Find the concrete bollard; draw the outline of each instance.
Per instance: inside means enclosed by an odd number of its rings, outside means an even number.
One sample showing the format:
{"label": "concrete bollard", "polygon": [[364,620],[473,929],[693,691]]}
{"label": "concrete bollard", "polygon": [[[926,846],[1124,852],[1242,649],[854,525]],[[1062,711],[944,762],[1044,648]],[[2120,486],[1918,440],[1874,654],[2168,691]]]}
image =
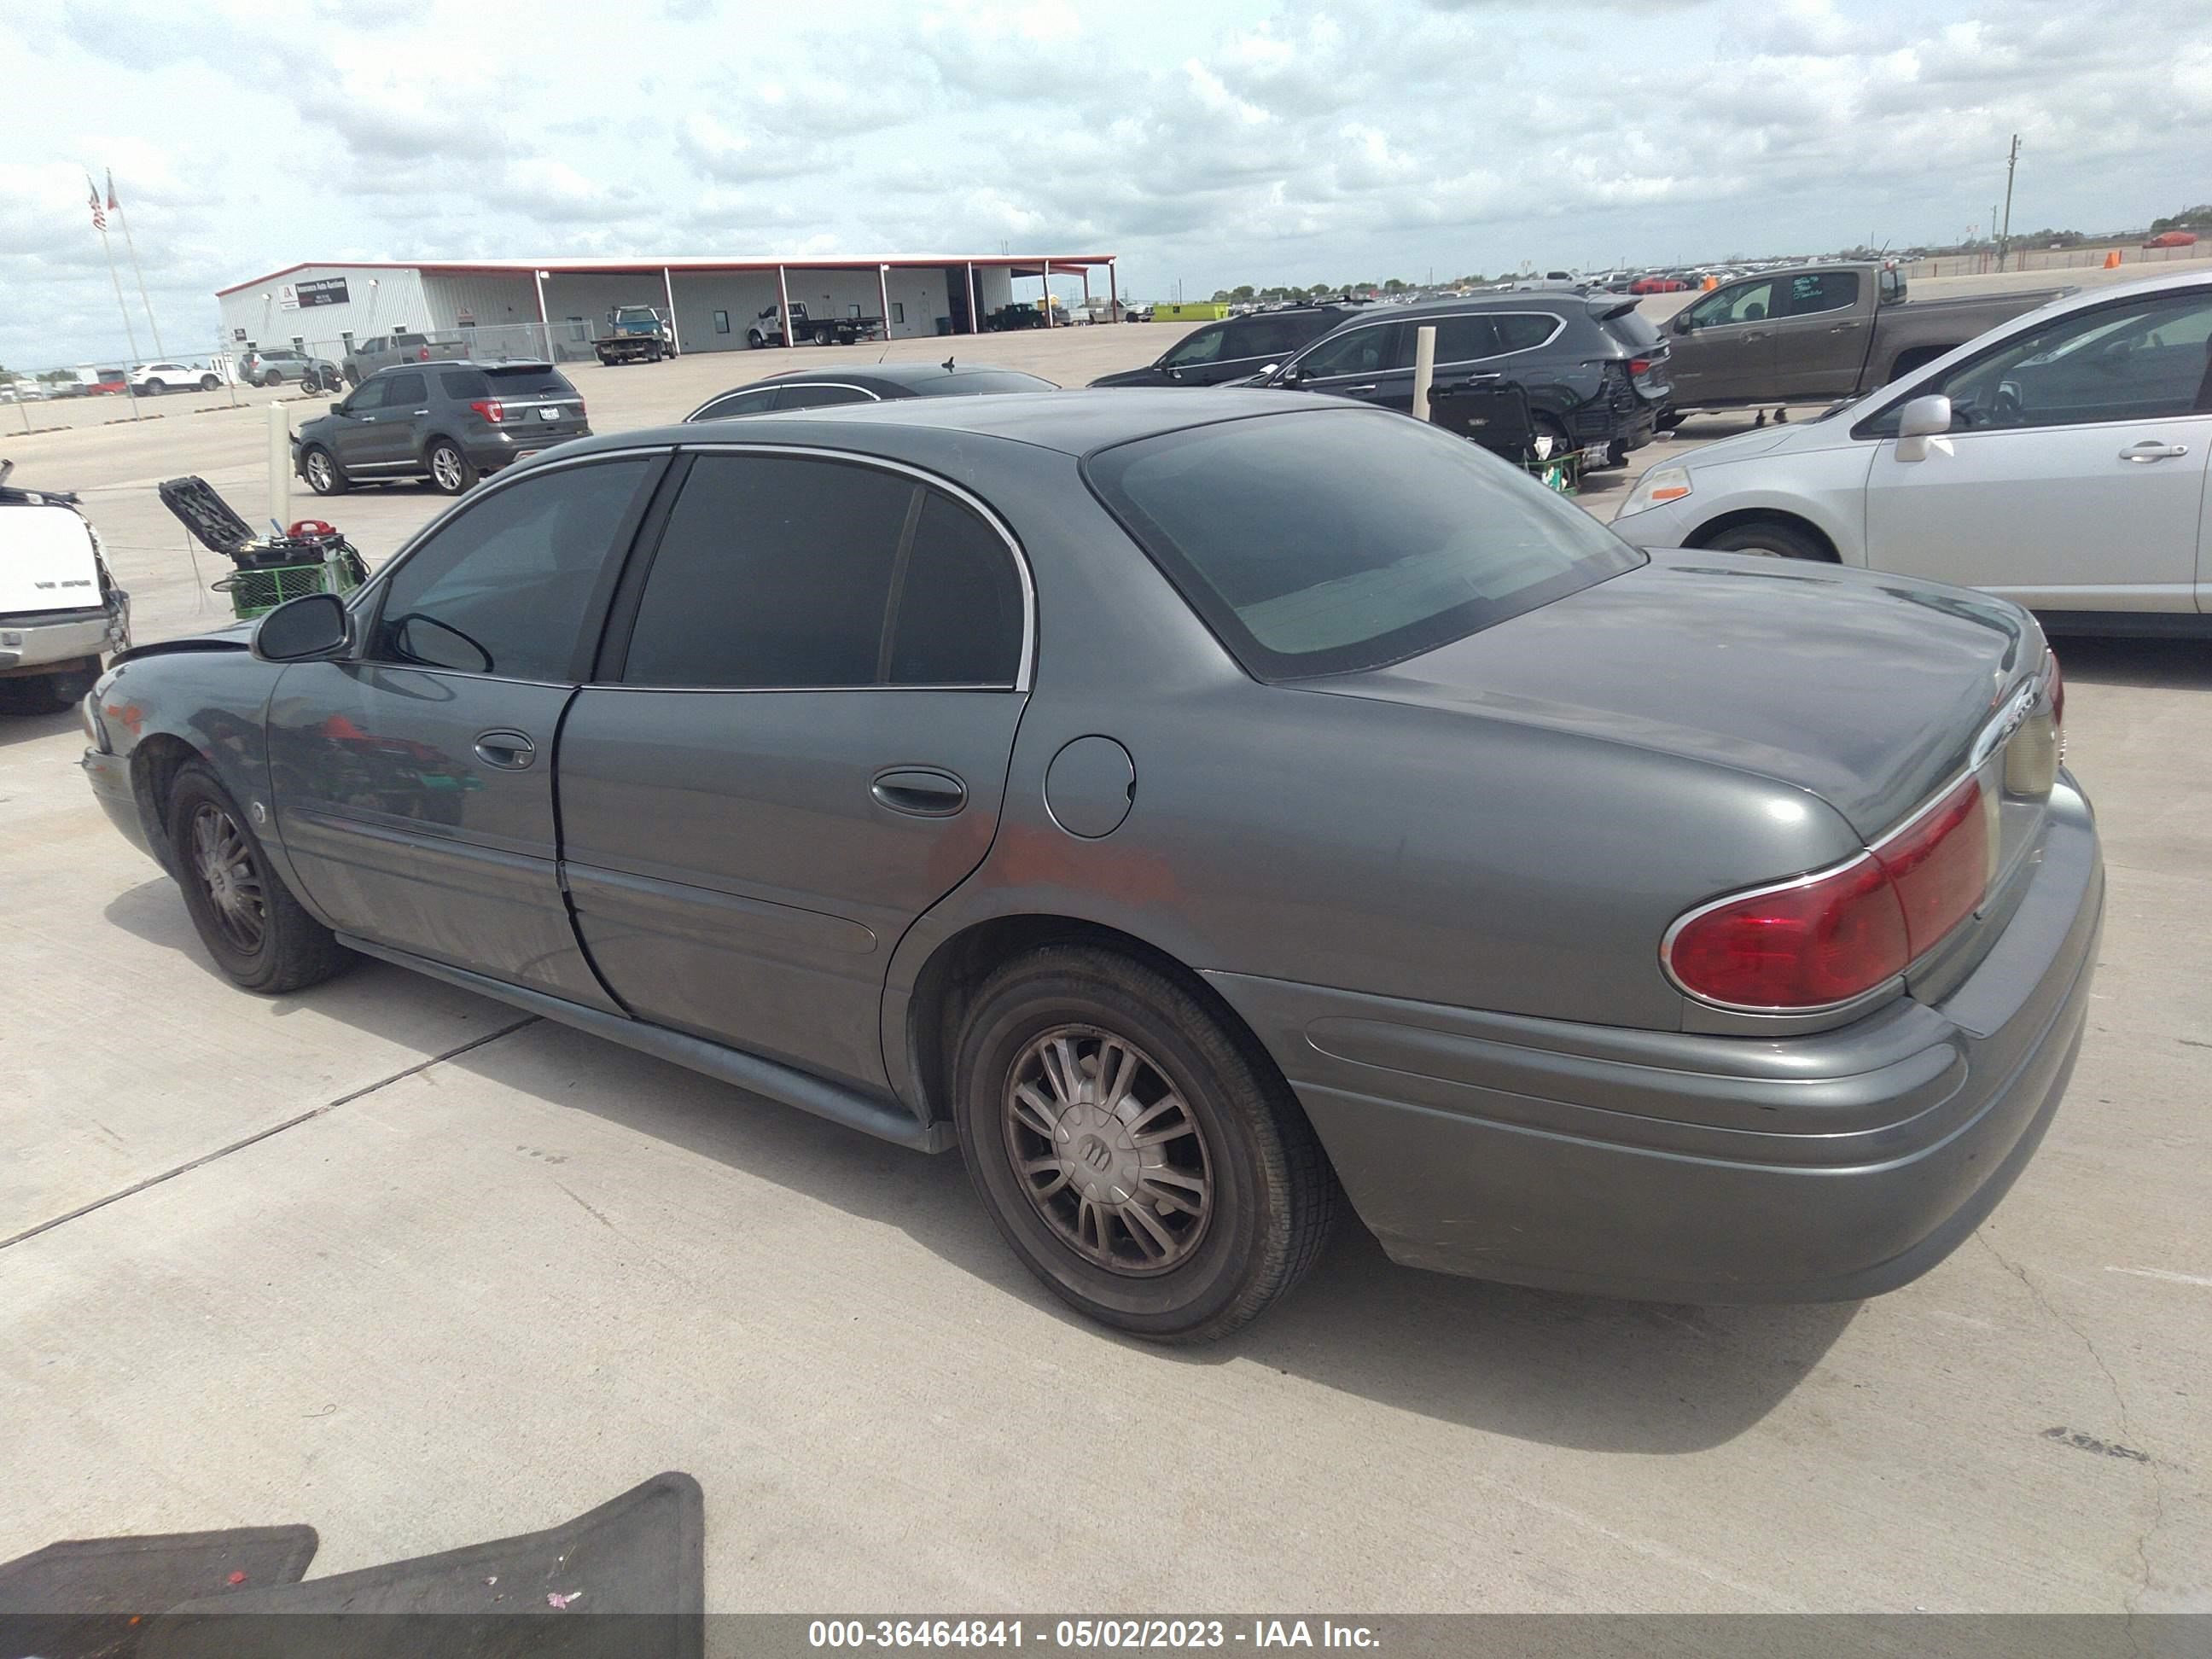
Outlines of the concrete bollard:
{"label": "concrete bollard", "polygon": [[1427,422],[1431,416],[1431,394],[1437,329],[1434,325],[1424,325],[1418,328],[1412,392],[1412,415],[1418,420]]}

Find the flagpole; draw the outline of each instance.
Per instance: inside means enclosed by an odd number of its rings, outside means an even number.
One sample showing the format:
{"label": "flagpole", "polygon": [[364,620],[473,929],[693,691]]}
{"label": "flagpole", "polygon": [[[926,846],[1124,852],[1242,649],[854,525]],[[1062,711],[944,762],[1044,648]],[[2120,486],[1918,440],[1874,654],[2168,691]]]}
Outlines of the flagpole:
{"label": "flagpole", "polygon": [[129,369],[142,361],[138,356],[134,329],[130,322],[126,301],[120,285],[119,274],[114,262],[97,187],[91,187],[88,173],[88,183],[91,191],[90,204],[94,226],[100,234],[131,353],[131,364],[125,366],[125,382],[126,395],[131,405],[132,419],[137,419],[135,387],[131,385]]}
{"label": "flagpole", "polygon": [[155,342],[156,360],[165,360],[167,355],[159,333],[158,324],[152,311],[141,267],[135,251],[135,244],[128,227],[127,212],[121,209],[115,194],[111,168],[106,174],[108,207],[116,212],[123,232],[146,314]]}

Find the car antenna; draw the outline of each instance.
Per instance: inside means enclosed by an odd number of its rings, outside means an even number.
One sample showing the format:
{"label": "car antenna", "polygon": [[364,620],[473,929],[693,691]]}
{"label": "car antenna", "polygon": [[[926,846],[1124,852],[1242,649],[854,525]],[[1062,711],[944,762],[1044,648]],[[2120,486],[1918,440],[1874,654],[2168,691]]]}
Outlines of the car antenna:
{"label": "car antenna", "polygon": [[949,356],[941,366],[946,372],[951,373],[954,368],[954,358]]}

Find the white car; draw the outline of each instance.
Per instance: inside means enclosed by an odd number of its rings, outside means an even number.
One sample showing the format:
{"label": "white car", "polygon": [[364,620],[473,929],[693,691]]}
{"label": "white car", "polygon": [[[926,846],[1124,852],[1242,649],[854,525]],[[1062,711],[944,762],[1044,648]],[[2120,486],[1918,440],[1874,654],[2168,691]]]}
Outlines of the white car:
{"label": "white car", "polygon": [[1806,422],[1749,431],[1644,473],[1613,522],[1616,532],[1638,546],[1710,548],[1839,562],[1984,589],[2037,610],[2049,627],[2106,632],[2212,632],[2212,507],[2207,507],[2208,457],[2212,457],[2212,276],[2202,272],[2075,293],[2016,319],[1881,389]]}
{"label": "white car", "polygon": [[138,396],[155,396],[171,392],[215,391],[222,383],[220,375],[213,369],[165,362],[132,367],[128,374],[132,391]]}
{"label": "white car", "polygon": [[115,585],[104,561],[97,532],[77,511],[74,495],[33,491],[7,486],[11,464],[0,460],[0,712],[35,713],[64,708],[87,694],[100,671],[102,655],[127,649],[131,641],[129,596]]}

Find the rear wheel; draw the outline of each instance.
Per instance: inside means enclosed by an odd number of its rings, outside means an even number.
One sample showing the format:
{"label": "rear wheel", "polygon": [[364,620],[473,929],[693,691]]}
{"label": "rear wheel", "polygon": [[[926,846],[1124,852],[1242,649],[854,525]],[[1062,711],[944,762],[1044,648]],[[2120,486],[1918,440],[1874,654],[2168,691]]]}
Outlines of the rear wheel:
{"label": "rear wheel", "polygon": [[173,859],[197,933],[222,972],[240,988],[270,995],[299,990],[328,979],[352,959],[331,933],[305,912],[267,862],[266,855],[246,825],[245,815],[205,763],[193,761],[179,770],[170,794],[167,822]]}
{"label": "rear wheel", "polygon": [[220,383],[216,376],[210,374],[205,374],[201,377],[198,383],[200,389],[204,392],[211,392],[216,390]]}
{"label": "rear wheel", "polygon": [[266,372],[259,383],[265,388],[274,389],[280,387],[283,384],[282,374],[274,368]]}
{"label": "rear wheel", "polygon": [[425,458],[433,486],[443,494],[458,495],[468,489],[477,480],[477,471],[457,445],[450,440],[441,438],[433,441]]}
{"label": "rear wheel", "polygon": [[954,1074],[954,1106],[968,1170],[996,1224],[1023,1264],[1067,1304],[1097,1321],[1149,1339],[1190,1343],[1224,1336],[1250,1321],[1292,1286],[1316,1260],[1335,1215],[1339,1188],[1310,1123],[1267,1061],[1174,978],[1113,951],[1054,945],[1008,963],[985,982],[963,1024]]}
{"label": "rear wheel", "polygon": [[0,681],[0,712],[29,715],[48,714],[66,710],[82,700],[97,678],[94,672],[76,669],[46,674],[11,677]]}
{"label": "rear wheel", "polygon": [[1699,545],[1715,550],[1730,551],[1814,562],[1834,562],[1832,555],[1807,530],[1778,519],[1763,519],[1734,526],[1704,540]]}

